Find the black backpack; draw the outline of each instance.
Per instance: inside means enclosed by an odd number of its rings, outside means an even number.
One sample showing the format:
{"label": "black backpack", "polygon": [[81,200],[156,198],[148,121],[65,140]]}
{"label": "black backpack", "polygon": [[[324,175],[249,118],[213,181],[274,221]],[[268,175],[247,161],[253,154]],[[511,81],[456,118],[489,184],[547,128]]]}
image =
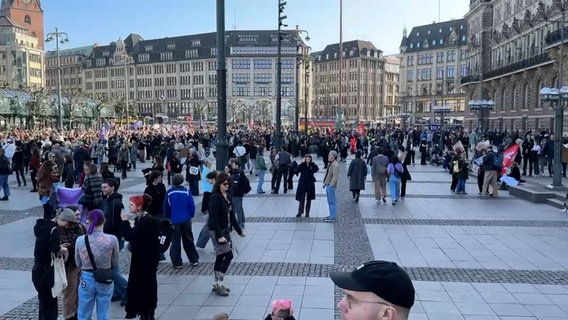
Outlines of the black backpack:
{"label": "black backpack", "polygon": [[169,248],[172,240],[172,236],[174,229],[174,227],[169,218],[159,217],[156,220],[158,235],[158,242],[159,252],[162,253],[166,252]]}

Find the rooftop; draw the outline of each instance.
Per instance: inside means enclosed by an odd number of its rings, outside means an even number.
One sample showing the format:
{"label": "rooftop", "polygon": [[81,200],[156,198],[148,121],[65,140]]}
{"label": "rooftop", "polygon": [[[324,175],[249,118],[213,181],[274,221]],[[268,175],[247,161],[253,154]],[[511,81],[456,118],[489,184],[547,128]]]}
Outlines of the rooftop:
{"label": "rooftop", "polygon": [[460,19],[456,20],[452,20],[413,27],[408,36],[403,38],[401,42],[401,50],[406,53],[435,50],[441,48],[466,45],[467,43],[467,24],[465,19]]}

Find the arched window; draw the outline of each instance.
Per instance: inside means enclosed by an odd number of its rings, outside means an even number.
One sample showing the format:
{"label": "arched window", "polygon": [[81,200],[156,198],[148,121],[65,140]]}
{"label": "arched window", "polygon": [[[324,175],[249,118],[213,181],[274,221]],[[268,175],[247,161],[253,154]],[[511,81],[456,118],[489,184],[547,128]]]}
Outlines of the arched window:
{"label": "arched window", "polygon": [[28,24],[31,24],[31,17],[28,15],[27,14],[24,18],[24,22]]}
{"label": "arched window", "polygon": [[520,107],[523,109],[529,109],[529,94],[530,86],[528,82],[525,86],[523,102],[523,105]]}

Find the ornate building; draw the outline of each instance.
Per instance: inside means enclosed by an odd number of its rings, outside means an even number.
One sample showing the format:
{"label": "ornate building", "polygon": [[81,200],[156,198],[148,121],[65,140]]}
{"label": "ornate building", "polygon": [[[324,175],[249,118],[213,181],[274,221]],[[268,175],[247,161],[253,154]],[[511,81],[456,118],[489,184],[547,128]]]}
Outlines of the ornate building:
{"label": "ornate building", "polygon": [[[63,91],[77,90],[80,91],[82,90],[83,67],[85,60],[92,52],[93,46],[85,46],[76,48],[64,49],[59,52],[61,64],[61,82]],[[46,88],[50,91],[55,92],[57,89],[57,55],[56,51],[49,51],[45,53],[46,77]]]}
{"label": "ornate building", "polygon": [[383,88],[384,88],[383,98],[384,98],[383,105],[384,103],[384,116],[390,116],[395,115],[400,113],[399,95],[400,77],[400,62],[401,60],[399,55],[395,55],[391,56],[385,56],[385,79]]}
{"label": "ornate building", "polygon": [[313,90],[315,108],[314,109],[314,117],[322,119],[329,119],[335,121],[336,117],[342,112],[345,121],[352,124],[358,121],[375,121],[383,115],[384,99],[383,87],[384,83],[385,60],[382,51],[376,48],[371,42],[358,40],[343,42],[342,102],[339,102],[339,43],[328,45],[322,52],[313,52],[314,63],[313,70],[315,76]]}
{"label": "ornate building", "polygon": [[450,123],[461,123],[464,119],[465,105],[465,93],[460,87],[460,78],[467,75],[467,27],[465,19],[459,19],[413,27],[409,35],[404,28],[400,49],[401,55],[400,78],[400,90],[399,99],[401,106],[401,112],[410,114],[409,123],[423,125],[437,123],[437,118],[434,112],[433,106],[447,106],[451,108],[451,113],[446,117]]}
{"label": "ornate building", "polygon": [[39,0],[23,0],[19,1],[9,0],[3,0],[1,4],[0,27],[0,86],[17,89],[21,86],[26,87],[40,87],[44,85],[44,62],[43,39],[43,14]]}
{"label": "ornate building", "polygon": [[[108,45],[95,47],[85,61],[83,85],[84,92],[91,97],[100,95],[119,100],[125,100],[125,93],[128,92],[128,102],[136,107],[132,111],[140,116],[170,118],[191,116],[195,119],[202,116],[208,120],[214,119],[217,108],[217,55],[216,32],[176,37],[145,40],[136,34],[131,34],[124,40],[119,40]],[[227,89],[229,120],[247,120],[274,121],[276,114],[276,81],[278,32],[268,30],[250,31],[227,31]],[[294,115],[293,109],[295,99],[297,55],[301,52],[309,52],[309,48],[300,38],[298,42],[294,40],[294,32],[290,31],[288,35],[284,36],[282,51],[282,104],[283,124],[288,123]],[[300,89],[304,88],[305,68],[299,68],[298,78]],[[207,111],[203,115],[199,110],[205,104]]]}
{"label": "ornate building", "polygon": [[[542,103],[538,93],[542,87],[558,86],[566,81],[559,81],[559,67],[558,63],[560,43],[559,25],[561,25],[562,12],[568,9],[568,0],[494,0],[490,1],[472,0],[466,17],[470,32],[468,63],[469,76],[463,78],[461,82],[469,100],[491,99],[495,101],[495,109],[490,112],[486,125],[490,129],[501,131],[507,130],[552,129],[554,125],[554,112],[549,103]],[[478,127],[478,116],[468,110],[466,122],[466,126],[472,128]],[[566,64],[562,74],[566,73]]]}

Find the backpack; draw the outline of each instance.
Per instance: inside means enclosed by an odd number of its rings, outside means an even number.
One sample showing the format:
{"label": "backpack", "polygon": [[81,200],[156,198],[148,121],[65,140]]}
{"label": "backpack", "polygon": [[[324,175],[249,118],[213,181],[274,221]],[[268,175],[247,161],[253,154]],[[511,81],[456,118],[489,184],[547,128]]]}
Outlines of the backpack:
{"label": "backpack", "polygon": [[495,170],[499,171],[502,169],[503,159],[503,155],[500,153],[495,153],[494,156],[493,166],[493,170]]}
{"label": "backpack", "polygon": [[170,220],[170,219],[162,217],[157,217],[156,220],[158,235],[158,244],[159,252],[162,253],[166,252],[169,248],[172,240],[172,236],[174,229],[174,227]]}

